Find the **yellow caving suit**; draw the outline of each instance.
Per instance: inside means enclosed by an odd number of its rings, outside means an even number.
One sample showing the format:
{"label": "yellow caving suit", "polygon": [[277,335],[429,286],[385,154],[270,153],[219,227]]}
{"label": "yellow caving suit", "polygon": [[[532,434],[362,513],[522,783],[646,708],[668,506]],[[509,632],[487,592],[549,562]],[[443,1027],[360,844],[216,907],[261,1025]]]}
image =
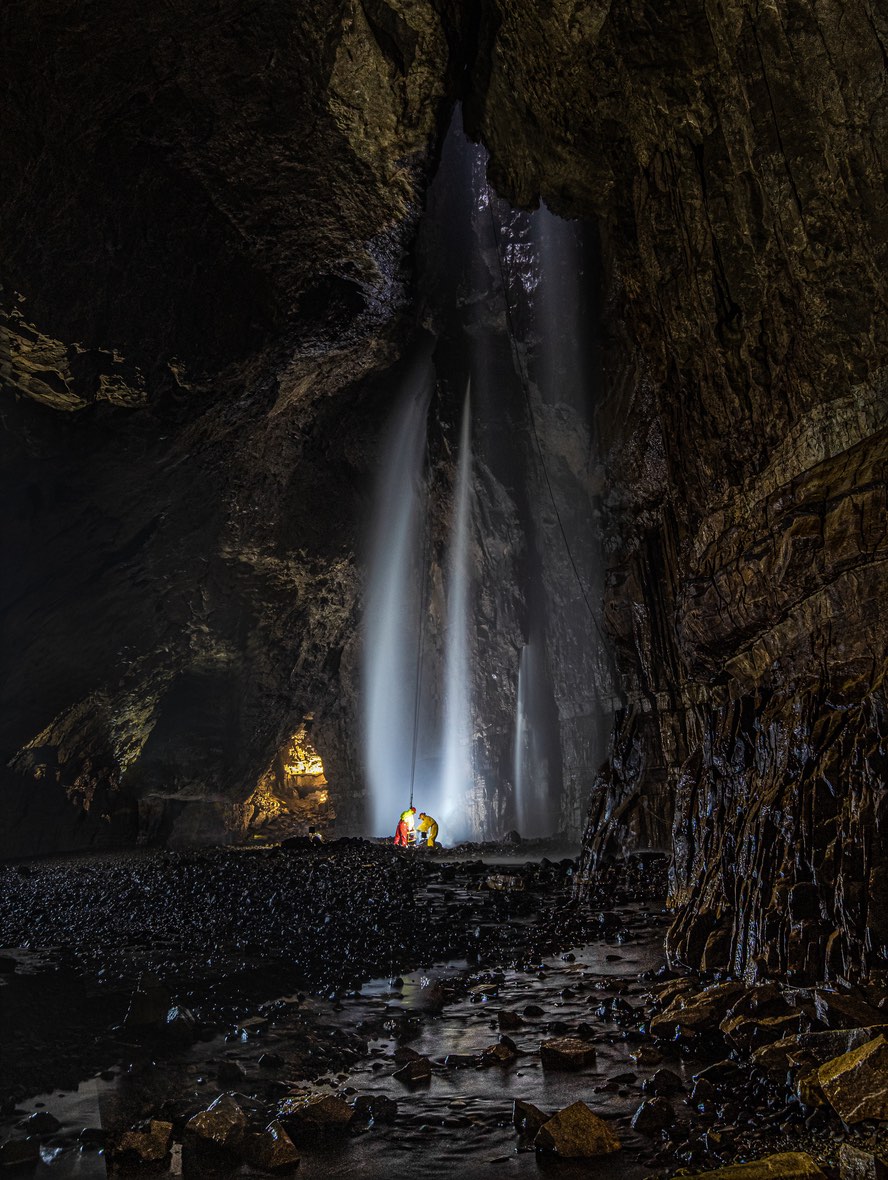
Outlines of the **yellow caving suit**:
{"label": "yellow caving suit", "polygon": [[435,846],[435,842],[439,831],[439,825],[431,816],[425,815],[418,820],[416,824],[416,830],[421,833],[427,834],[427,846],[431,848]]}

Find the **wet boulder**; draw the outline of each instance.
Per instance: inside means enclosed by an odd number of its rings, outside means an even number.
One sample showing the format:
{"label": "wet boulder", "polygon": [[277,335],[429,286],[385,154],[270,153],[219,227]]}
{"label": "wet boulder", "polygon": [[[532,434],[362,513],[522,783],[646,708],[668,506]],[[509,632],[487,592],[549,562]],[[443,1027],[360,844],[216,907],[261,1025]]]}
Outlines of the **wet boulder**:
{"label": "wet boulder", "polygon": [[159,1120],[151,1120],[146,1127],[127,1131],[122,1134],[113,1153],[116,1159],[124,1164],[129,1163],[139,1166],[155,1166],[163,1164],[171,1150],[173,1135],[173,1123]]}
{"label": "wet boulder", "polygon": [[513,1105],[512,1120],[513,1124],[520,1133],[534,1138],[539,1130],[552,1117],[534,1105],[520,1099],[515,1099]]}
{"label": "wet boulder", "polygon": [[330,1095],[318,1098],[294,1097],[283,1100],[278,1106],[279,1121],[295,1142],[335,1137],[348,1132],[356,1113],[343,1099]]}
{"label": "wet boulder", "polygon": [[426,1084],[431,1080],[431,1064],[427,1058],[419,1056],[409,1060],[392,1075],[396,1080],[408,1086],[414,1086]]}
{"label": "wet boulder", "polygon": [[682,991],[677,994],[665,1010],[652,1018],[650,1028],[652,1034],[662,1039],[670,1040],[687,1033],[696,1035],[715,1032],[730,1010],[736,1000],[747,990],[744,984],[726,983],[711,986],[698,993]]}
{"label": "wet boulder", "polygon": [[501,1031],[514,1031],[520,1028],[523,1024],[522,1018],[518,1013],[507,1010],[502,1010],[498,1013],[497,1020],[498,1026]]}
{"label": "wet boulder", "polygon": [[593,1158],[611,1154],[621,1149],[620,1141],[606,1122],[593,1113],[585,1103],[578,1101],[560,1111],[543,1124],[534,1139],[534,1146],[537,1150],[554,1152],[564,1158]]}
{"label": "wet boulder", "polygon": [[807,1016],[801,1011],[794,1010],[776,1015],[731,1015],[721,1022],[720,1029],[726,1040],[744,1053],[752,1053],[758,1048],[802,1031],[810,1027]]}
{"label": "wet boulder", "polygon": [[816,988],[814,992],[814,1003],[818,1019],[829,1029],[846,1029],[884,1026],[886,1022],[886,1014],[864,1000],[849,994],[825,988]]}
{"label": "wet boulder", "polygon": [[262,1132],[251,1136],[247,1158],[253,1166],[269,1173],[282,1174],[290,1172],[299,1167],[300,1156],[292,1140],[280,1122],[275,1120],[270,1123]]}
{"label": "wet boulder", "polygon": [[646,1079],[642,1085],[643,1092],[659,1096],[678,1093],[686,1088],[682,1078],[673,1071],[666,1068],[659,1068],[650,1078]]}
{"label": "wet boulder", "polygon": [[0,1169],[7,1171],[30,1169],[36,1166],[40,1160],[39,1145],[37,1137],[28,1137],[17,1139],[9,1139],[0,1145]]}
{"label": "wet boulder", "polygon": [[235,1149],[243,1139],[247,1121],[244,1111],[231,1095],[223,1094],[218,1098],[205,1110],[199,1112],[188,1121],[185,1127],[186,1142],[194,1146],[203,1145],[225,1150]]}
{"label": "wet boulder", "polygon": [[814,1031],[791,1035],[755,1050],[752,1055],[754,1065],[773,1079],[781,1081],[789,1074],[803,1069],[821,1065],[870,1041],[879,1033],[880,1029],[860,1028],[859,1029]]}
{"label": "wet boulder", "polygon": [[868,1119],[888,1120],[888,1041],[883,1034],[859,1047],[820,1066],[818,1078],[826,1099],[844,1122],[852,1124]]}
{"label": "wet boulder", "polygon": [[486,1067],[497,1065],[508,1065],[515,1061],[518,1055],[513,1045],[502,1042],[488,1046],[481,1052],[480,1065]]}
{"label": "wet boulder", "polygon": [[190,1010],[180,1005],[175,1005],[169,1008],[165,1016],[163,1029],[164,1033],[169,1040],[178,1045],[191,1045],[196,1038],[197,1021]]}
{"label": "wet boulder", "polygon": [[652,1136],[676,1123],[675,1110],[663,1096],[645,1099],[637,1109],[631,1120],[632,1129],[645,1136]]}
{"label": "wet boulder", "polygon": [[355,1099],[354,1108],[356,1115],[376,1123],[392,1124],[396,1121],[398,1109],[397,1101],[381,1094],[361,1095]]}
{"label": "wet boulder", "polygon": [[848,1143],[843,1143],[839,1149],[840,1180],[888,1180],[888,1161],[882,1156]]}
{"label": "wet boulder", "polygon": [[31,1135],[43,1135],[52,1134],[61,1128],[61,1122],[48,1111],[37,1111],[17,1125]]}
{"label": "wet boulder", "polygon": [[743,1164],[731,1165],[712,1171],[697,1174],[695,1180],[826,1180],[824,1173],[820,1170],[811,1156],[801,1152],[787,1152],[773,1155]]}
{"label": "wet boulder", "polygon": [[577,1038],[563,1037],[540,1043],[540,1055],[543,1068],[549,1071],[575,1071],[595,1062],[596,1054],[593,1046]]}

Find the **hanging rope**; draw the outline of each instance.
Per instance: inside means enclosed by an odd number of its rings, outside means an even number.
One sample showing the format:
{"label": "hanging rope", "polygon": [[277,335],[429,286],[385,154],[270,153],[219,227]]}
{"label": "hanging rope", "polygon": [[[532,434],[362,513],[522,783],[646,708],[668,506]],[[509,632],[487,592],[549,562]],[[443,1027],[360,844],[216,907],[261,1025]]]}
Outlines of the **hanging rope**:
{"label": "hanging rope", "polygon": [[493,211],[492,195],[487,184],[487,206],[493,234],[501,282],[508,332],[515,365],[524,396],[531,428],[542,473],[569,562],[587,610],[606,652],[608,647],[589,599],[573,554],[554,494],[537,426],[529,388],[529,379],[519,347],[509,296],[509,289],[503,262],[500,238]]}
{"label": "hanging rope", "polygon": [[[417,647],[413,736],[410,793],[410,807],[413,807],[420,715],[424,645],[424,633],[425,605],[429,568],[430,532],[428,511],[424,511],[424,520],[422,561],[422,576],[417,623]],[[429,445],[427,432],[426,437],[425,465],[428,472],[429,482],[431,473]],[[431,489],[427,487],[427,497]],[[424,507],[421,502],[420,512]]]}

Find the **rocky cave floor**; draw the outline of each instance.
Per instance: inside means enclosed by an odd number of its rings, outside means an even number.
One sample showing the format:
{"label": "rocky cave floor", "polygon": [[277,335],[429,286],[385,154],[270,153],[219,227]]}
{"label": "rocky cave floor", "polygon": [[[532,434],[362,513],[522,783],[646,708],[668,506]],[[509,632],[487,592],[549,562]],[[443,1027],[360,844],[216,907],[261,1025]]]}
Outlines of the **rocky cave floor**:
{"label": "rocky cave floor", "polygon": [[6,1170],[80,1177],[158,1172],[207,1176],[282,1173],[297,1167],[305,1177],[413,1177],[424,1167],[442,1176],[529,1175],[540,1169],[565,1177],[669,1178],[766,1158],[749,1177],[877,1179],[888,1142],[885,1124],[862,1116],[888,1085],[882,1025],[888,1028],[888,994],[845,987],[807,989],[680,974],[664,966],[666,863],[653,853],[615,864],[595,884],[591,906],[572,903],[577,861],[545,846],[401,852],[374,842],[341,840],[318,849],[297,840],[284,847],[139,852],[45,860],[0,867],[0,1047],[0,1165]]}

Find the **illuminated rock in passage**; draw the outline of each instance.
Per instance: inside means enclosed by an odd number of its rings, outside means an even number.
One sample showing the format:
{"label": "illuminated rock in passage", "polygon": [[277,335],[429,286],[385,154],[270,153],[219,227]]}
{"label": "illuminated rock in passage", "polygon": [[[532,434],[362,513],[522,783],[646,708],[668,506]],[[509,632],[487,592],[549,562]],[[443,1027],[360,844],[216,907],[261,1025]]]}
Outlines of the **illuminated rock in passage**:
{"label": "illuminated rock in passage", "polygon": [[567,1158],[591,1158],[611,1154],[621,1149],[621,1143],[606,1122],[593,1113],[585,1103],[578,1101],[558,1112],[541,1127],[534,1140],[534,1146],[539,1150],[555,1151],[558,1155]]}

